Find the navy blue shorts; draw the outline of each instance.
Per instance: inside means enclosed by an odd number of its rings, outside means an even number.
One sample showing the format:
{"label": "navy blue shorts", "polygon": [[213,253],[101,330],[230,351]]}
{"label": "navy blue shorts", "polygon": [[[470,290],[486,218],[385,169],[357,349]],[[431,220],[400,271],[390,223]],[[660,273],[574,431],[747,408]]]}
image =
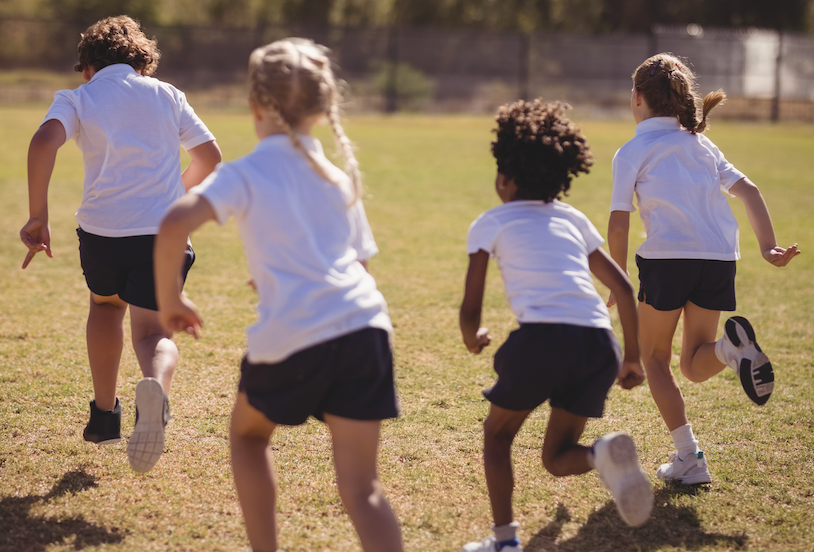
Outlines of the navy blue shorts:
{"label": "navy blue shorts", "polygon": [[736,311],[735,287],[736,261],[688,259],[646,259],[636,255],[636,262],[639,269],[640,286],[638,300],[647,304],[660,311],[669,311],[681,308],[689,301],[702,308],[717,311]]}
{"label": "navy blue shorts", "polygon": [[[153,266],[153,247],[155,239],[154,235],[119,237],[106,237],[88,233],[77,227],[81,264],[88,287],[92,292],[100,296],[110,296],[117,295],[126,303],[150,310],[157,311]],[[188,245],[181,277],[185,283],[187,275],[195,260],[193,249]]]}
{"label": "navy blue shorts", "polygon": [[575,415],[596,418],[602,417],[605,400],[618,375],[621,362],[621,350],[617,339],[610,330],[562,324],[525,323],[511,334],[495,355],[494,366],[498,379],[494,386],[483,393],[490,402],[502,408],[515,411],[532,410],[549,399],[551,407],[561,408]]}
{"label": "navy blue shorts", "polygon": [[273,364],[251,363],[244,357],[241,366],[239,389],[247,394],[249,404],[261,412],[272,422],[283,425],[300,425],[312,416],[322,421],[324,413],[357,420],[379,420],[398,417],[398,406],[394,384],[392,352],[387,331],[376,328],[365,328],[298,351],[283,361]]}

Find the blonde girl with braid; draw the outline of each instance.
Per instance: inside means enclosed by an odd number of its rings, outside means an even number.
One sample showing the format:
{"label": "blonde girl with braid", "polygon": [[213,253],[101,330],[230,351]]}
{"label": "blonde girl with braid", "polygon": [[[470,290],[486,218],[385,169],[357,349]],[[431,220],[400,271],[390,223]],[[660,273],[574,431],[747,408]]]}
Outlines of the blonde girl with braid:
{"label": "blonde girl with braid", "polygon": [[[672,343],[679,319],[683,315],[683,339],[680,360],[681,373],[692,382],[704,382],[728,367],[734,368],[748,397],[759,406],[767,402],[774,388],[774,373],[770,361],[757,344],[754,329],[744,317],[732,316],[725,322],[723,336],[716,340],[721,311],[735,311],[735,262],[739,259],[738,226],[724,192],[742,201],[764,258],[771,264],[782,268],[800,253],[796,244],[786,249],[777,245],[767,206],[757,186],[727,160],[713,142],[703,135],[711,110],[726,99],[722,90],[699,96],[694,74],[683,61],[670,54],[659,54],[646,60],[634,71],[631,107],[637,126],[634,138],[620,148],[613,159],[613,190],[608,232],[609,249],[614,260],[626,270],[628,258],[629,218],[636,200],[647,237],[636,253],[640,284],[638,297],[639,345],[651,392],[677,449],[657,471],[658,478],[689,484],[711,483],[707,462],[689,423],[681,389],[671,370]],[[612,293],[607,306],[616,304]]]}
{"label": "blonde girl with braid", "polygon": [[[269,442],[278,425],[300,425],[312,416],[326,423],[331,433],[339,494],[366,552],[402,550],[399,525],[385,498],[376,471],[381,420],[398,416],[390,342],[392,326],[384,299],[366,268],[366,260],[378,252],[360,199],[361,178],[352,147],[339,121],[337,86],[326,48],[304,39],[285,39],[256,49],[249,58],[250,105],[259,142],[249,155],[222,165],[191,194],[176,202],[162,222],[156,244],[156,273],[160,319],[168,330],[200,335],[202,320],[197,308],[181,294],[176,268],[181,263],[186,236],[211,219],[222,225],[231,217],[236,220],[259,299],[257,322],[247,329],[247,352],[241,364],[241,375],[230,427],[230,443],[234,478],[252,551],[278,551],[275,472]],[[312,126],[326,117],[345,158],[345,173],[327,161],[320,142],[311,136]]]}

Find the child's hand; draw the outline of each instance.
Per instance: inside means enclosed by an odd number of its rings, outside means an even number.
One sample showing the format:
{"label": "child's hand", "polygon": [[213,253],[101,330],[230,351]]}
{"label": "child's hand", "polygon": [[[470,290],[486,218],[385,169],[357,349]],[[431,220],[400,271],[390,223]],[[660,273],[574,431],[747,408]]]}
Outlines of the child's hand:
{"label": "child's hand", "polygon": [[200,337],[203,324],[202,318],[195,304],[185,296],[181,296],[177,303],[164,308],[159,308],[159,321],[166,330],[172,333],[183,332],[192,335],[196,340]]}
{"label": "child's hand", "polygon": [[618,377],[618,384],[624,389],[631,389],[641,384],[645,381],[645,375],[640,359],[636,361],[624,361],[621,367]]}
{"label": "child's hand", "polygon": [[474,354],[480,354],[485,346],[490,345],[491,341],[491,337],[488,332],[488,329],[484,327],[480,327],[476,333],[475,342],[471,344],[467,342],[467,347],[469,351]]}
{"label": "child's hand", "polygon": [[22,269],[26,268],[36,254],[41,251],[45,251],[49,258],[53,258],[50,245],[50,227],[49,222],[34,218],[30,218],[20,232],[20,237],[23,243],[27,246],[29,250],[22,265]]}
{"label": "child's hand", "polygon": [[763,252],[764,258],[770,263],[778,267],[786,266],[792,259],[802,252],[797,248],[797,244],[795,244],[787,249],[777,246]]}
{"label": "child's hand", "polygon": [[609,297],[606,306],[609,308],[613,307],[617,302],[615,295],[613,291],[610,291]]}

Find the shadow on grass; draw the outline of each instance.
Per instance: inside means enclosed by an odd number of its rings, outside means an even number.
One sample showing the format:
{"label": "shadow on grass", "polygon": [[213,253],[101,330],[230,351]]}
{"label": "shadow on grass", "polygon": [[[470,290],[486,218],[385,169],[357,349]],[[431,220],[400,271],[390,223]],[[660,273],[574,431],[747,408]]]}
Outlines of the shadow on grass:
{"label": "shadow on grass", "polygon": [[558,504],[554,520],[532,537],[524,547],[525,552],[580,552],[584,551],[601,552],[617,552],[628,551],[647,552],[669,547],[678,547],[688,550],[695,550],[714,545],[722,545],[727,548],[741,549],[746,547],[748,537],[744,534],[726,534],[706,532],[701,528],[701,522],[694,508],[675,505],[673,499],[678,495],[696,495],[707,490],[703,487],[672,485],[656,491],[653,511],[649,520],[638,528],[630,528],[620,518],[613,501],[609,501],[605,506],[589,515],[585,523],[573,537],[557,542],[563,525],[572,518],[564,504]]}
{"label": "shadow on grass", "polygon": [[43,551],[52,544],[68,542],[76,551],[88,547],[121,542],[124,536],[84,520],[82,516],[49,517],[33,515],[29,512],[33,506],[67,494],[74,494],[97,486],[95,477],[86,473],[83,468],[65,473],[48,494],[19,497],[8,496],[0,498],[0,550],[9,550],[33,552]]}

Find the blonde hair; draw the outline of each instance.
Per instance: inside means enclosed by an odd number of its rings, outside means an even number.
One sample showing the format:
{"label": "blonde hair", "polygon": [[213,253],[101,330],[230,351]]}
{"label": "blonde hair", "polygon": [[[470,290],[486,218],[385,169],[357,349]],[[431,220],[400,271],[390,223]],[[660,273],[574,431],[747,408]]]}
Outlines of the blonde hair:
{"label": "blonde hair", "polygon": [[312,153],[305,148],[295,129],[302,120],[310,116],[321,114],[326,116],[335,137],[336,143],[345,160],[345,170],[351,181],[353,189],[352,205],[361,197],[362,187],[359,166],[353,151],[353,145],[345,133],[340,121],[338,104],[339,98],[336,79],[332,70],[328,49],[307,39],[286,38],[255,49],[249,57],[249,78],[250,99],[260,108],[268,111],[286,132],[296,150],[302,154],[312,169],[321,177],[334,185],[338,184]]}
{"label": "blonde hair", "polygon": [[[697,89],[696,76],[685,63],[672,54],[660,53],[647,59],[637,68],[633,75],[634,88],[639,92],[649,108],[657,116],[676,116],[681,125],[694,134],[703,132],[708,128],[707,119],[712,109],[725,101],[727,95],[721,90],[709,93],[702,99]],[[698,120],[698,108],[701,104],[701,121]]]}

